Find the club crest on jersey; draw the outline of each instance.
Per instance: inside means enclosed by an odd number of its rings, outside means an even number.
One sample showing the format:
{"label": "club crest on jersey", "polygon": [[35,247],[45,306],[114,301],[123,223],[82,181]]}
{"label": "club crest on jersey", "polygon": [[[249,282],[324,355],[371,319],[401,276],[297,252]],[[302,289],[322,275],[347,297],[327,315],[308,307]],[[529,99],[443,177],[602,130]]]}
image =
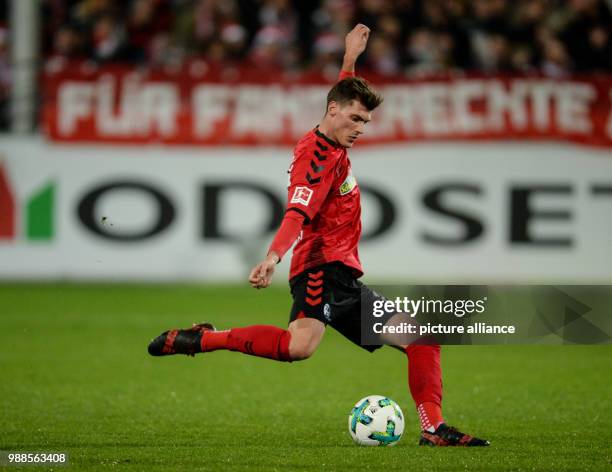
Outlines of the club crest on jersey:
{"label": "club crest on jersey", "polygon": [[341,185],[339,188],[340,195],[345,195],[349,193],[356,187],[357,183],[355,178],[352,173],[350,171],[345,180]]}
{"label": "club crest on jersey", "polygon": [[313,194],[313,190],[312,190],[307,187],[296,187],[293,195],[289,203],[296,203],[301,204],[307,207],[309,203]]}
{"label": "club crest on jersey", "polygon": [[327,302],[324,306],[324,316],[327,321],[331,321],[331,308],[329,304]]}

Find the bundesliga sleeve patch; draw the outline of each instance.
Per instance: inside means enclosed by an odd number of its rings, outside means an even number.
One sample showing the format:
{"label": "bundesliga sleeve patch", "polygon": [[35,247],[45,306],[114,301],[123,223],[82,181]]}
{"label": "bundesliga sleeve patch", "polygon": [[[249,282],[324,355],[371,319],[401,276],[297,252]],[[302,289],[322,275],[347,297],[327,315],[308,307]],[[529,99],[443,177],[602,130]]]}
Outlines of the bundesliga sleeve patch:
{"label": "bundesliga sleeve patch", "polygon": [[296,203],[301,204],[307,207],[309,203],[314,192],[307,187],[296,187],[293,195],[289,203]]}

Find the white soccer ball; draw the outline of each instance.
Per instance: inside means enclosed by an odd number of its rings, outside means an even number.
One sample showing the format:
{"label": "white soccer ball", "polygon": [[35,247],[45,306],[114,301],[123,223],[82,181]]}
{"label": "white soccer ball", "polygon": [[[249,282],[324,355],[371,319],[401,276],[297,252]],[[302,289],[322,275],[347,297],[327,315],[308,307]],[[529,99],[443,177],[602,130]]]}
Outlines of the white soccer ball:
{"label": "white soccer ball", "polygon": [[367,446],[392,446],[398,443],[404,431],[404,416],[398,404],[394,401],[387,397],[379,395],[370,395],[358,401],[349,415],[348,422],[349,433],[356,444]]}

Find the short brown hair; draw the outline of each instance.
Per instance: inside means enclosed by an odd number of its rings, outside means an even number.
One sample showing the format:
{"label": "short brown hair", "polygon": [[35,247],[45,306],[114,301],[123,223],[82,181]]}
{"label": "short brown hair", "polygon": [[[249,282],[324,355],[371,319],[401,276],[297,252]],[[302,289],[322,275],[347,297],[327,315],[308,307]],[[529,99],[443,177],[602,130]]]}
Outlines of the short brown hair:
{"label": "short brown hair", "polygon": [[343,104],[348,103],[353,100],[357,100],[370,111],[374,110],[383,102],[383,98],[381,94],[375,91],[365,79],[358,77],[350,77],[340,81],[334,85],[327,95],[327,105],[333,101]]}

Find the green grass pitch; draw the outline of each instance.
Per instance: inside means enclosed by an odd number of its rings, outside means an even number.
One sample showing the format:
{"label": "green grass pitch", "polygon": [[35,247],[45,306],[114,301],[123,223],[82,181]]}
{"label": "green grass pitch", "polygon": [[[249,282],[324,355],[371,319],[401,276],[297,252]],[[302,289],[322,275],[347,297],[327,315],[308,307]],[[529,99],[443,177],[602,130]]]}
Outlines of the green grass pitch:
{"label": "green grass pitch", "polygon": [[[417,416],[407,389],[406,358],[388,347],[372,355],[350,344],[330,328],[314,357],[304,362],[285,364],[229,352],[219,352],[193,357],[150,358],[145,350],[149,340],[163,330],[209,319],[221,328],[253,324],[286,325],[290,299],[287,289],[275,288],[259,291],[239,286],[4,284],[0,286],[0,451],[68,451],[72,470],[196,470],[275,471],[340,470],[344,471],[493,470],[612,470],[612,440],[611,399],[612,346],[468,346],[443,348],[445,398],[444,409],[448,422],[491,441],[492,446],[484,449],[419,449]],[[347,416],[354,402],[368,394],[382,394],[397,400],[406,414],[406,429],[400,444],[393,448],[357,448],[347,433]]]}

